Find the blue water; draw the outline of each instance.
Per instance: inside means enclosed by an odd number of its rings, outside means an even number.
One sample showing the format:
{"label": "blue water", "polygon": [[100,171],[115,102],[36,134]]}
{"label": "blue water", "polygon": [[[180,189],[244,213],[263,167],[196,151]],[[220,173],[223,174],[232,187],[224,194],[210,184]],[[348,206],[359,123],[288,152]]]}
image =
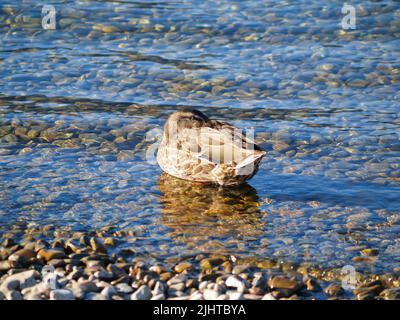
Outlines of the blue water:
{"label": "blue water", "polygon": [[[44,30],[41,24],[43,3],[34,1],[0,2],[0,234],[21,225],[25,228],[36,228],[48,224],[67,229],[87,231],[109,225],[134,230],[135,238],[125,238],[120,248],[134,248],[138,255],[150,258],[172,258],[204,252],[220,252],[309,263],[331,268],[351,264],[361,271],[391,273],[400,263],[400,125],[399,114],[400,64],[400,3],[393,1],[351,1],[356,10],[356,29],[345,31],[341,26],[343,1],[296,1],[190,1],[51,1],[56,10],[56,30]],[[257,142],[268,152],[257,175],[239,190],[224,192],[207,188],[199,190],[188,184],[160,179],[161,169],[151,160],[166,116],[182,106],[196,107],[211,117],[230,122],[242,128],[255,128]],[[363,248],[378,248],[380,255],[363,263],[353,261]]]}

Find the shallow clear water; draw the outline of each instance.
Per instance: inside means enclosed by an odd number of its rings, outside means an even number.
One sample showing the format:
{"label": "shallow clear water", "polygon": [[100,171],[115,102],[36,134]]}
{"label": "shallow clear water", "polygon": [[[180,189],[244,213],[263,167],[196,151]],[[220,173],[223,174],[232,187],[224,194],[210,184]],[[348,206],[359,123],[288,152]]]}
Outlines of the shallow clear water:
{"label": "shallow clear water", "polygon": [[[120,248],[133,248],[137,254],[149,257],[172,258],[204,252],[219,252],[316,264],[326,267],[353,264],[357,270],[384,273],[393,271],[400,264],[400,122],[399,118],[400,60],[400,3],[391,1],[353,1],[357,10],[357,29],[345,32],[340,27],[342,0],[321,5],[320,1],[272,2],[256,1],[166,1],[53,1],[57,11],[57,29],[52,31],[41,28],[41,6],[33,1],[0,2],[0,233],[4,233],[17,223],[28,227],[52,224],[78,230],[90,230],[110,225],[132,232]],[[181,106],[194,106],[212,117],[227,121],[244,128],[255,128],[257,141],[268,152],[257,175],[244,187],[226,190],[197,186],[165,176],[153,160],[159,134],[166,117]],[[378,248],[379,255],[362,262],[353,262],[363,248]]]}

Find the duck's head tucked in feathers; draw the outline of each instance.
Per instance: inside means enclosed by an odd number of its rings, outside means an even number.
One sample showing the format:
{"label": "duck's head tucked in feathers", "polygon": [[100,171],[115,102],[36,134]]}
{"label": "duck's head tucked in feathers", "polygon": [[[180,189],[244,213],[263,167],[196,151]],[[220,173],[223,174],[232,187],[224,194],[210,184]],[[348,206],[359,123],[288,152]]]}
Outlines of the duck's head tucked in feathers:
{"label": "duck's head tucked in feathers", "polygon": [[184,109],[184,110],[173,113],[168,119],[164,127],[164,137],[167,143],[171,136],[176,135],[184,129],[200,128],[204,126],[209,120],[209,118],[199,111],[190,109]]}
{"label": "duck's head tucked in feathers", "polygon": [[217,183],[221,185],[234,185],[242,183],[253,176],[257,170],[261,159],[265,154],[243,131],[227,123],[210,119],[198,110],[184,110],[176,112],[170,116],[165,125],[163,138],[157,156],[158,163],[164,171],[176,177],[188,180]]}

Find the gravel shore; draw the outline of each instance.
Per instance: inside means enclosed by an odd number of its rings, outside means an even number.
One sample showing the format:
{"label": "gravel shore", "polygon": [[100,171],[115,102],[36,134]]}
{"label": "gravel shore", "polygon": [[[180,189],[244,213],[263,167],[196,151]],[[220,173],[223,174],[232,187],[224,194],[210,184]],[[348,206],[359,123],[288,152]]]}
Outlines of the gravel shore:
{"label": "gravel shore", "polygon": [[[126,249],[117,250],[116,246],[118,242],[117,232],[105,228],[97,232],[88,234],[77,232],[70,234],[44,227],[39,230],[27,230],[24,237],[17,241],[12,238],[12,232],[3,234],[0,249],[0,299],[13,300],[152,300],[223,300],[334,299],[400,299],[400,281],[398,276],[388,275],[368,275],[356,274],[357,285],[353,290],[345,290],[341,285],[343,276],[340,269],[322,270],[315,267],[287,263],[265,259],[261,260],[242,259],[228,254],[200,254],[196,256],[182,258],[178,263],[168,260],[149,263],[145,257],[135,257]],[[40,235],[49,233],[59,235],[50,241],[40,239]]]}

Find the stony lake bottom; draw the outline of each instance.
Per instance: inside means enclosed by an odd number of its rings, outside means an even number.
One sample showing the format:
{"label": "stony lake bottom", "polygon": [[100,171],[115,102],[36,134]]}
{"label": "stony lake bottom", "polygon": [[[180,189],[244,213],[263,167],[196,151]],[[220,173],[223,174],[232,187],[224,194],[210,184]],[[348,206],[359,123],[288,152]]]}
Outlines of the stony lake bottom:
{"label": "stony lake bottom", "polygon": [[[353,1],[357,12],[356,30],[343,30],[340,25],[342,0],[322,5],[320,1],[188,1],[55,1],[57,28],[53,30],[42,30],[41,6],[32,1],[0,2],[0,236],[20,239],[30,232],[51,225],[59,232],[90,232],[111,226],[123,234],[114,250],[150,261],[178,261],[202,253],[219,253],[262,260],[269,259],[334,268],[350,265],[361,273],[398,274],[400,262],[400,95],[400,3],[392,1]],[[224,189],[188,183],[162,174],[154,159],[163,124],[169,114],[185,106],[195,107],[210,116],[256,132],[256,140],[267,153],[256,176],[245,186]]]}

